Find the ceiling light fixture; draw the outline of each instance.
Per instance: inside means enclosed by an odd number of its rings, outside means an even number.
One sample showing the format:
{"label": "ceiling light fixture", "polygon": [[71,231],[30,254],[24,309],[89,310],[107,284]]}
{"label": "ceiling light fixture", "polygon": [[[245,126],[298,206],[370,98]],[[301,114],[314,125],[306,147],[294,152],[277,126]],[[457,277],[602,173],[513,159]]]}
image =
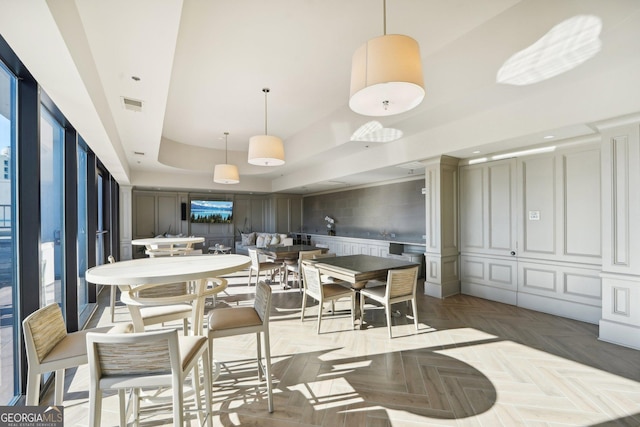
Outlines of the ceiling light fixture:
{"label": "ceiling light fixture", "polygon": [[508,158],[518,157],[536,154],[555,151],[556,146],[546,146],[548,147],[543,147],[525,150],[507,153],[494,155],[490,158],[493,160],[498,160]]}
{"label": "ceiling light fixture", "polygon": [[265,94],[265,131],[263,135],[254,136],[250,138],[248,154],[248,163],[261,166],[277,166],[285,164],[284,149],[282,140],[275,136],[268,135],[267,130],[267,95],[270,91],[269,87],[261,89]]}
{"label": "ceiling light fixture", "polygon": [[215,165],[214,172],[214,182],[224,184],[235,184],[239,183],[239,174],[238,169],[236,165],[228,164],[227,155],[228,157],[227,142],[228,132],[224,132],[225,138],[225,164],[219,164]]}
{"label": "ceiling light fixture", "polygon": [[386,0],[383,0],[383,25],[384,35],[367,41],[355,51],[352,60],[351,83],[349,106],[356,113],[369,116],[390,116],[408,111],[419,105],[423,100],[425,93],[419,45],[416,40],[408,36],[396,34],[386,35]]}

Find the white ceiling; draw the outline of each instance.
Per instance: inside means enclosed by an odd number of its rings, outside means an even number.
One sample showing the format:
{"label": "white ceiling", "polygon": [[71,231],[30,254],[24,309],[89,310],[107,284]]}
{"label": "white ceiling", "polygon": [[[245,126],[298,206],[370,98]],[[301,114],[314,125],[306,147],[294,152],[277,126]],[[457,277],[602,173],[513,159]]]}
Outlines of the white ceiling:
{"label": "white ceiling", "polygon": [[[414,38],[420,43],[426,88],[425,101],[413,111],[379,120],[385,126],[403,130],[404,138],[385,144],[348,141],[352,133],[371,118],[355,114],[348,109],[351,55],[366,40],[383,34],[382,1],[362,0],[104,0],[0,0],[0,33],[120,183],[137,186],[206,191],[298,192],[306,193],[419,175],[424,171],[397,166],[445,154],[466,158],[544,142],[543,136],[553,133],[555,141],[593,134],[597,122],[640,112],[640,0],[387,0],[387,33],[402,33]],[[495,83],[497,70],[510,56],[532,44],[559,22],[579,14],[593,14],[603,19],[602,50],[595,57],[567,73],[529,86],[505,86]],[[271,89],[268,99],[268,131],[284,139],[287,164],[271,169],[247,164],[248,138],[264,132],[264,86]],[[224,162],[224,132],[229,132],[229,162],[239,165],[241,184],[230,186],[212,183],[213,164]],[[142,112],[127,111],[122,104],[122,96],[143,101]]]}

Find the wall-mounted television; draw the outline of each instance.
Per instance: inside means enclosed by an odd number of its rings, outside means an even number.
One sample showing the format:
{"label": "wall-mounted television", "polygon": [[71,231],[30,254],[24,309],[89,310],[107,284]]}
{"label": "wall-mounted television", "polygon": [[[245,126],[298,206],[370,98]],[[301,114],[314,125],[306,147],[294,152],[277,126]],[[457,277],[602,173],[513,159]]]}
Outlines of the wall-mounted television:
{"label": "wall-mounted television", "polygon": [[190,219],[191,223],[233,223],[233,201],[207,200],[191,200],[190,207]]}

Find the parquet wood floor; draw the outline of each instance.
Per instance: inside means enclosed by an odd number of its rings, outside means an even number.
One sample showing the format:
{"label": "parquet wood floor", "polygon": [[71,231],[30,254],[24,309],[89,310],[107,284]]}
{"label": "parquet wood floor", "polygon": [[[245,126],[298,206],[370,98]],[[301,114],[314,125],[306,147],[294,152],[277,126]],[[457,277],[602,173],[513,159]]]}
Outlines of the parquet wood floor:
{"label": "parquet wood floor", "polygon": [[[365,318],[368,330],[351,329],[347,302],[337,304],[335,315],[327,314],[322,323],[322,334],[315,333],[317,304],[310,305],[305,323],[299,320],[301,297],[297,290],[283,290],[275,283],[270,329],[273,366],[275,413],[268,414],[265,387],[258,381],[254,361],[255,345],[253,336],[217,339],[214,343],[214,357],[222,363],[223,372],[214,385],[214,426],[300,426],[488,426],[560,427],[567,426],[640,426],[640,351],[597,341],[597,326],[463,295],[440,300],[420,295],[418,304],[420,327],[416,334],[407,305],[398,304],[399,315],[394,317],[394,339],[388,339],[383,309],[367,303]],[[86,426],[88,418],[87,369],[83,367],[68,373],[65,400],[65,425]],[[216,307],[252,305],[253,287],[246,286],[246,276],[238,275],[230,280],[229,294],[219,298]],[[103,425],[116,425],[117,398],[113,394],[105,400]],[[172,425],[170,415],[145,416],[142,425]],[[106,294],[92,324],[107,324],[109,320]],[[128,321],[127,309],[119,306],[116,321]]]}

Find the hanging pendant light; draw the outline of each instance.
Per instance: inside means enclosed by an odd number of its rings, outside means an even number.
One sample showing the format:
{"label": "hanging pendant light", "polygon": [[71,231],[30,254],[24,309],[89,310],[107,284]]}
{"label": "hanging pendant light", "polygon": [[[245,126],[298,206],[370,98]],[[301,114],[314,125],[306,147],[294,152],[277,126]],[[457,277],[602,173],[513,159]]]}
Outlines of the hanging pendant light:
{"label": "hanging pendant light", "polygon": [[284,147],[282,140],[275,136],[268,135],[267,130],[267,95],[271,89],[267,88],[263,88],[262,90],[265,94],[265,134],[251,137],[249,142],[248,159],[248,163],[255,165],[266,166],[277,166],[285,164]]}
{"label": "hanging pendant light", "polygon": [[225,132],[225,164],[219,164],[215,165],[214,172],[214,182],[224,184],[235,184],[239,183],[239,174],[238,169],[236,165],[228,164],[227,155],[228,157],[227,142],[228,132]]}
{"label": "hanging pendant light", "polygon": [[383,7],[384,35],[370,40],[358,48],[352,57],[351,85],[349,106],[356,113],[369,116],[390,116],[408,111],[419,105],[423,100],[425,93],[419,45],[416,40],[405,35],[386,35],[386,0],[383,0]]}

